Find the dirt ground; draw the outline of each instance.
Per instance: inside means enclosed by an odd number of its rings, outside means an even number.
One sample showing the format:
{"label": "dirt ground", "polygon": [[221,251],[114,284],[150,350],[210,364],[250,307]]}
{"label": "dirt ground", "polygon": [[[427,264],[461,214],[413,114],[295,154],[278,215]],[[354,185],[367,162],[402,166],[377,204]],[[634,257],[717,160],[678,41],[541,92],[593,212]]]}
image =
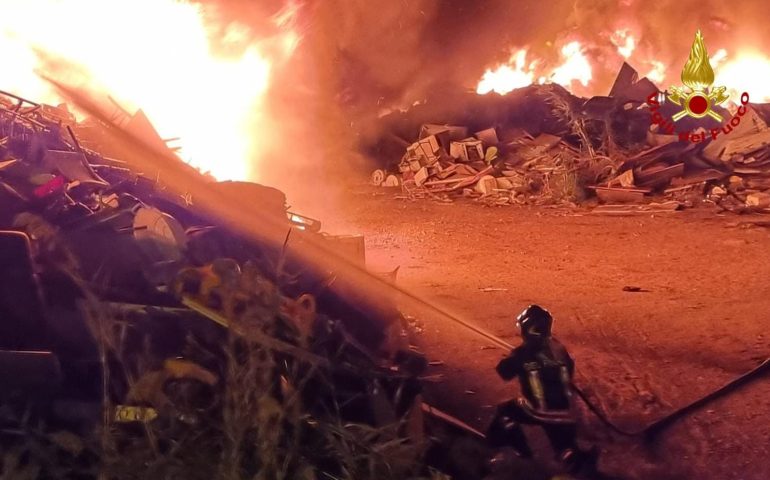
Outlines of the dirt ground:
{"label": "dirt ground", "polygon": [[[550,309],[555,318],[555,335],[568,347],[577,362],[577,383],[592,394],[615,422],[632,431],[718,387],[770,356],[770,257],[767,253],[770,231],[749,223],[763,217],[721,216],[706,208],[681,212],[613,217],[593,215],[588,210],[536,207],[488,207],[466,200],[447,205],[429,201],[408,202],[362,188],[331,223],[332,228],[366,234],[367,263],[372,270],[387,271],[399,265],[398,284],[516,344],[514,317],[529,303],[538,303]],[[736,393],[711,404],[670,428],[652,446],[613,434],[586,411],[583,415],[584,440],[600,444],[602,451],[600,466],[605,474],[630,479],[770,479],[770,383],[763,378]],[[424,330],[416,339],[431,360],[445,363],[429,367],[439,381],[428,384],[427,400],[482,429],[497,402],[517,395],[517,385],[499,380],[493,369],[505,351],[489,347],[490,342],[457,325],[416,312],[404,312],[416,315]],[[540,432],[527,430],[544,459],[551,457]],[[641,287],[641,292],[623,291],[627,287]]]}

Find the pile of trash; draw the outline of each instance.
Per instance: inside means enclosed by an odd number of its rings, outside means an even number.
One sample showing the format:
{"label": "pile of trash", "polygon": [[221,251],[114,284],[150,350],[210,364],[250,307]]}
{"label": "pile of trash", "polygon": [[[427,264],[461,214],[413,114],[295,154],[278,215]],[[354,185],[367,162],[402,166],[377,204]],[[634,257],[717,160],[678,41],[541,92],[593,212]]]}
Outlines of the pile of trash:
{"label": "pile of trash", "polygon": [[[490,204],[580,203],[595,197],[604,204],[665,202],[683,207],[709,201],[731,211],[770,209],[770,135],[767,123],[770,110],[764,105],[748,104],[739,111],[713,107],[728,127],[709,117],[701,119],[685,118],[676,123],[677,132],[665,132],[653,120],[650,98],[665,99],[664,94],[647,78],[639,79],[636,70],[624,63],[608,96],[581,99],[554,85],[535,85],[503,95],[458,95],[440,106],[421,104],[408,111],[390,114],[381,119],[381,136],[363,149],[385,167],[372,172],[371,181],[375,186],[400,188],[402,198],[432,198],[451,202],[453,195],[475,198]],[[681,107],[664,100],[656,107],[662,118],[671,118]],[[444,115],[456,124],[423,123],[417,128],[414,124],[430,115]],[[397,162],[393,156],[399,143],[403,152]]]}
{"label": "pile of trash", "polygon": [[[206,452],[215,460],[228,458],[224,444],[241,435],[260,448],[245,454],[237,442],[232,447],[239,461],[226,464],[250,476],[301,478],[321,464],[330,475],[361,466],[344,464],[340,458],[359,458],[363,453],[335,451],[351,444],[380,449],[387,461],[369,465],[391,468],[400,460],[403,476],[426,469],[416,445],[438,448],[440,432],[449,428],[452,438],[469,437],[480,444],[484,438],[462,423],[422,403],[419,378],[427,366],[425,358],[409,346],[401,316],[389,298],[370,303],[328,261],[320,268],[309,263],[303,252],[318,242],[364,269],[363,237],[324,235],[319,221],[288,210],[285,195],[276,189],[248,182],[215,182],[178,160],[141,112],[106,121],[96,116],[78,122],[65,105],[48,106],[0,91],[0,264],[4,273],[0,278],[0,439],[5,452],[25,444],[13,432],[26,436],[22,418],[87,432],[101,428],[126,437],[116,442],[114,463],[131,472],[138,458],[157,464],[158,442],[176,443],[168,468],[185,468]],[[259,229],[277,225],[272,237],[250,237],[199,205],[201,190],[221,198],[247,199],[260,210]],[[179,191],[146,160],[148,145],[172,162],[178,178],[193,178],[200,190]],[[132,425],[142,425],[151,440],[143,454]],[[198,473],[217,476],[209,463]],[[120,135],[139,142],[131,148]],[[79,457],[72,463],[93,465]],[[429,431],[433,441],[422,443]]]}
{"label": "pile of trash", "polygon": [[558,136],[543,133],[535,137],[522,130],[514,140],[502,145],[494,128],[483,130],[469,137],[465,127],[429,124],[423,127],[420,139],[408,147],[398,166],[398,175],[379,169],[372,173],[371,180],[374,185],[385,187],[401,187],[404,194],[410,198],[434,197],[448,198],[453,194],[460,194],[465,197],[482,199],[498,205],[531,203],[538,204],[562,200],[570,201],[580,199],[582,195],[576,183],[578,175],[600,174],[606,160],[598,156],[586,157],[573,145]]}
{"label": "pile of trash", "polygon": [[[750,211],[767,212],[770,204],[770,130],[765,120],[758,112],[763,106],[746,106],[746,112],[737,126],[727,135],[723,134],[705,143],[682,141],[675,135],[650,134],[652,147],[625,159],[618,169],[618,174],[606,183],[595,188],[598,197],[605,202],[643,202],[648,198],[656,196],[687,205],[701,201],[712,203],[725,210],[741,213]],[[710,133],[702,129],[698,134],[708,137]]]}

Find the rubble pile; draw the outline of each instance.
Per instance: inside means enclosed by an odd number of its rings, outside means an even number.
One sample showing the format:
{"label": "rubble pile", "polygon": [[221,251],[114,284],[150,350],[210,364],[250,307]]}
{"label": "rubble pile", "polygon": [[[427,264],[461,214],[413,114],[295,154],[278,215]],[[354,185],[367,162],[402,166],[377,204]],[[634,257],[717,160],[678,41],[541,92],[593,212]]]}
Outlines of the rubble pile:
{"label": "rubble pile", "polygon": [[[415,115],[390,115],[382,120],[384,133],[369,153],[387,166],[372,172],[371,183],[383,187],[399,187],[404,198],[432,198],[448,202],[455,196],[470,197],[494,205],[517,204],[577,203],[595,197],[604,204],[665,202],[683,207],[707,202],[732,211],[763,211],[770,208],[770,141],[765,106],[748,104],[736,125],[736,113],[719,107],[713,108],[728,124],[730,134],[723,134],[723,125],[709,117],[701,119],[685,118],[677,122],[675,134],[666,134],[654,120],[653,113],[668,119],[679,110],[677,105],[663,101],[652,111],[650,99],[665,98],[655,85],[624,63],[608,96],[580,99],[553,85],[531,86],[504,96],[486,95],[505,107],[490,115],[490,108],[476,108],[477,99],[465,100],[469,111],[481,112],[486,127],[474,131],[462,124],[422,124],[411,143],[403,128],[437,110],[420,104]],[[444,111],[448,117],[478,126],[477,120],[449,109]],[[406,145],[399,161],[393,162],[393,145]],[[398,128],[392,126],[397,120],[405,123]],[[534,115],[529,123],[526,119],[527,113]]]}
{"label": "rubble pile", "polygon": [[[9,446],[3,432],[17,430],[20,414],[6,418],[6,400],[26,398],[45,422],[73,426],[81,432],[98,428],[107,409],[108,431],[122,425],[143,424],[152,437],[177,443],[175,466],[200,461],[199,450],[225,459],[221,438],[234,439],[233,430],[266,450],[264,454],[237,453],[248,476],[304,478],[303,472],[321,465],[331,474],[357,466],[340,464],[347,453],[334,451],[334,442],[361,442],[402,463],[404,475],[422,468],[414,442],[421,442],[430,422],[447,423],[431,409],[424,415],[418,378],[428,362],[408,346],[398,312],[388,299],[376,306],[353,294],[338,273],[307,264],[299,254],[311,237],[363,267],[365,254],[362,237],[322,235],[320,222],[287,210],[284,193],[255,183],[207,181],[212,192],[228,191],[255,204],[280,226],[280,240],[268,242],[244,236],[196,205],[197,193],[172,190],[155,171],[137,171],[136,152],[116,141],[110,126],[92,118],[78,122],[65,106],[51,107],[0,91],[0,265],[6,273],[0,277],[0,425],[0,445]],[[173,154],[141,111],[132,116],[123,112],[116,123],[146,144]],[[127,429],[116,462],[129,470],[140,455],[134,429]],[[353,438],[366,432],[349,426],[364,425],[376,432],[376,439]],[[201,479],[217,476],[211,462],[201,466]],[[170,425],[193,433],[168,439]],[[157,457],[157,451],[148,448],[147,463]],[[203,177],[180,161],[177,167]],[[390,427],[405,418],[405,429]],[[199,445],[210,440],[214,444],[209,451]]]}
{"label": "rubble pile", "polygon": [[[766,122],[753,107],[748,106],[740,124],[728,134],[704,143],[681,142],[677,136],[650,134],[652,147],[625,159],[619,169],[619,174],[605,185],[595,187],[599,198],[608,202],[625,200],[641,201],[650,196],[662,196],[670,200],[679,201],[686,205],[701,201],[715,204],[722,209],[737,212],[755,211],[764,212],[770,205],[770,131]],[[708,136],[709,132],[701,131],[701,135]]]}
{"label": "rubble pile", "polygon": [[[524,131],[518,132],[518,138],[501,146],[495,129],[491,128],[467,137],[464,127],[426,125],[424,130],[437,132],[421,139],[410,146],[398,166],[398,175],[379,170],[372,173],[372,184],[385,187],[401,187],[408,197],[415,198],[428,196],[446,198],[453,194],[485,200],[495,204],[526,203],[542,204],[560,200],[571,201],[581,199],[583,194],[576,183],[578,176],[593,173],[599,174],[607,160],[598,156],[591,158],[583,156],[577,148],[560,137],[544,133],[534,137]],[[464,134],[455,140],[449,133],[453,131]]]}

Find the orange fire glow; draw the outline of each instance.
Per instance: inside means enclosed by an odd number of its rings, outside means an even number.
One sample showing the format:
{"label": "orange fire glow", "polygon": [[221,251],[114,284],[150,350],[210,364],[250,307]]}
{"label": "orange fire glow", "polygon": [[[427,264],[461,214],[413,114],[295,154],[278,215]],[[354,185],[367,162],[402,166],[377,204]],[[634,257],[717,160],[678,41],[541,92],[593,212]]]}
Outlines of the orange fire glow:
{"label": "orange fire glow", "polygon": [[[598,48],[585,42],[571,41],[560,48],[560,64],[550,69],[545,69],[546,63],[542,59],[532,56],[528,46],[515,51],[507,63],[486,71],[477,86],[477,93],[482,94],[493,92],[504,94],[516,88],[551,82],[559,84],[580,95],[601,94],[609,85],[598,85],[593,82],[593,70],[602,67],[591,62],[586,54],[587,48]],[[723,48],[716,50],[711,57],[711,62],[716,74],[715,85],[726,86],[731,96],[730,101],[737,102],[742,92],[749,92],[752,102],[770,102],[770,84],[764,80],[770,77],[770,57],[746,47],[738,47],[730,50]],[[663,89],[672,84],[678,84],[682,66],[673,65],[651,52],[649,46],[640,42],[640,37],[630,28],[625,26],[606,34],[618,59],[627,61],[638,70],[640,77],[644,76]]]}
{"label": "orange fire glow", "polygon": [[748,92],[752,102],[770,102],[770,86],[767,81],[770,76],[770,58],[758,52],[749,50],[741,50],[733,57],[726,52],[723,55],[723,59],[719,61],[718,65],[712,64],[716,72],[715,85],[723,85],[727,87],[730,94],[730,100],[737,104],[743,92]]}
{"label": "orange fire glow", "polygon": [[666,79],[666,66],[664,62],[643,53],[638,50],[638,36],[634,34],[630,28],[619,28],[610,35],[610,41],[616,48],[618,54],[624,59],[630,62],[636,66],[641,74],[653,82],[659,85]]}
{"label": "orange fire glow", "polygon": [[573,82],[578,82],[585,87],[592,78],[592,70],[588,59],[585,54],[585,48],[577,41],[573,41],[562,47],[561,52],[564,62],[553,71],[550,78],[553,82],[569,88]]}
{"label": "orange fire glow", "polygon": [[527,54],[527,49],[522,49],[515,52],[511,57],[508,64],[499,66],[496,70],[487,70],[483,76],[477,87],[477,93],[484,94],[494,91],[500,94],[505,94],[516,88],[528,86],[534,82],[535,75],[534,71],[536,66],[535,62],[528,64],[526,60]]}
{"label": "orange fire glow", "polygon": [[534,83],[556,83],[569,88],[575,81],[585,87],[592,78],[592,70],[584,49],[580,42],[573,41],[561,47],[561,63],[557,66],[548,71],[541,68],[543,62],[537,60],[527,61],[528,50],[524,48],[514,52],[508,63],[497,66],[494,70],[490,69],[486,70],[476,89],[477,93],[482,94],[493,92],[505,94],[517,88],[525,87]]}
{"label": "orange fire glow", "polygon": [[[129,110],[142,108],[164,138],[180,137],[181,158],[220,179],[253,179],[253,163],[259,161],[258,144],[269,138],[270,121],[261,108],[268,92],[274,67],[290,56],[300,38],[291,29],[292,9],[286,9],[273,19],[281,34],[254,43],[243,26],[229,24],[215,45],[211,36],[214,30],[207,22],[201,6],[177,0],[70,0],[66,2],[54,0],[0,0],[0,49],[3,67],[0,89],[11,91],[34,100],[55,104],[60,101],[53,90],[34,73],[47,68],[37,51],[75,65],[85,74],[85,82],[90,89],[109,95]],[[257,139],[254,132],[261,132]]]}
{"label": "orange fire glow", "polygon": [[645,76],[650,80],[657,85],[662,85],[666,77],[666,65],[662,61],[654,60],[650,60],[646,62],[646,63],[652,66]]}
{"label": "orange fire glow", "polygon": [[636,48],[636,39],[631,33],[629,29],[619,29],[611,34],[610,39],[612,43],[616,46],[618,52],[623,58],[628,59],[633,53]]}

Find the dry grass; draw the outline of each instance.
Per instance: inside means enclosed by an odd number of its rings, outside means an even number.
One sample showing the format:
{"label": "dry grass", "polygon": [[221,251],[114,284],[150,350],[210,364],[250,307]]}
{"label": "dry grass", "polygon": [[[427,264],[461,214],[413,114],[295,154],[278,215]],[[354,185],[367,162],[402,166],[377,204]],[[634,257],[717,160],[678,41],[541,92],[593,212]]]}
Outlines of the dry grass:
{"label": "dry grass", "polygon": [[[102,303],[86,290],[82,310],[100,347],[105,395],[103,421],[94,433],[80,435],[63,430],[54,433],[44,421],[18,420],[18,411],[2,411],[17,424],[17,432],[4,431],[0,479],[92,478],[122,480],[140,479],[229,480],[368,480],[441,478],[429,472],[421,460],[423,446],[405,437],[403,419],[376,427],[343,418],[344,402],[361,401],[368,391],[342,392],[337,381],[341,373],[371,388],[380,374],[373,365],[355,364],[347,367],[349,346],[343,344],[335,351],[315,351],[303,321],[285,308],[287,300],[267,279],[251,276],[248,283],[249,293],[244,299],[243,283],[223,297],[224,312],[231,323],[230,330],[221,329],[222,343],[213,349],[202,348],[191,329],[183,353],[215,373],[220,382],[209,390],[193,379],[180,379],[182,394],[174,396],[167,390],[147,388],[164,363],[151,348],[126,350],[126,321],[109,314]],[[113,422],[115,382],[123,378],[130,394],[159,411],[160,417],[149,423],[121,424]],[[142,345],[150,345],[152,338],[144,337]],[[328,321],[319,315],[317,321]]]}
{"label": "dry grass", "polygon": [[546,101],[551,107],[553,114],[560,118],[568,125],[571,132],[580,140],[581,154],[561,177],[552,182],[557,186],[552,188],[556,191],[555,198],[575,202],[579,202],[586,199],[588,195],[587,186],[597,185],[614,175],[616,171],[615,161],[609,155],[612,142],[606,132],[602,136],[598,146],[594,146],[596,142],[592,138],[592,129],[596,130],[596,125],[590,125],[575,111],[565,98],[551,92],[546,92]]}

